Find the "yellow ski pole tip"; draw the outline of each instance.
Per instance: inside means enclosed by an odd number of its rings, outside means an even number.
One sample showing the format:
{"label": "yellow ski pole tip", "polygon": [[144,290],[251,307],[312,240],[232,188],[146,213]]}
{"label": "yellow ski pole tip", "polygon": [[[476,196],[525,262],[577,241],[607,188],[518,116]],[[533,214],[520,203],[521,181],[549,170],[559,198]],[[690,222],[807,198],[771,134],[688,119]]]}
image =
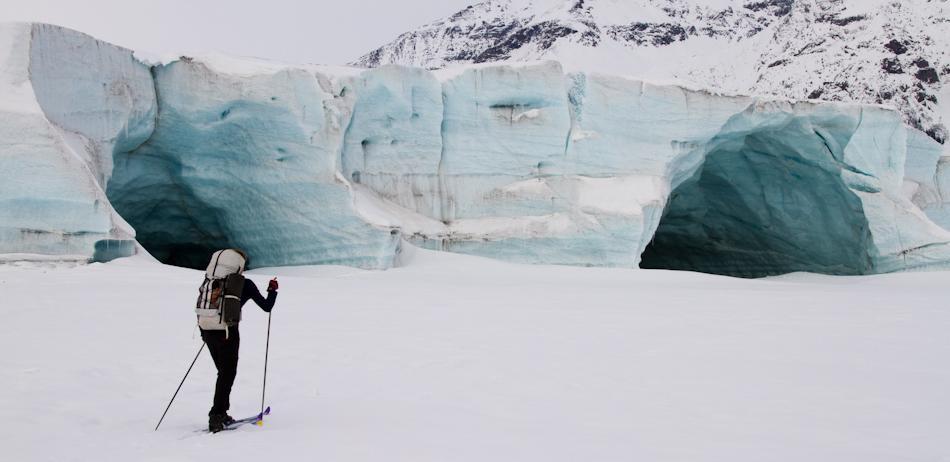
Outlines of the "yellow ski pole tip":
{"label": "yellow ski pole tip", "polygon": [[255,423],[259,426],[263,426],[263,422],[264,421],[260,420]]}

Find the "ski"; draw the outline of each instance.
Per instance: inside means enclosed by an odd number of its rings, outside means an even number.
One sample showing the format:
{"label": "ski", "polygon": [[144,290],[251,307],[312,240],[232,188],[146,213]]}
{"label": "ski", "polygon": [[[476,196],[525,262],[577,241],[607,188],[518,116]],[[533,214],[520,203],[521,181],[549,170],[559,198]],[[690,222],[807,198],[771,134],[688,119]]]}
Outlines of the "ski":
{"label": "ski", "polygon": [[[263,425],[263,417],[270,414],[271,409],[269,406],[261,413],[259,413],[254,416],[236,420],[230,424],[224,427],[221,431],[229,431],[234,430],[246,424],[251,423],[259,425]],[[209,430],[205,428],[204,433],[213,433]]]}

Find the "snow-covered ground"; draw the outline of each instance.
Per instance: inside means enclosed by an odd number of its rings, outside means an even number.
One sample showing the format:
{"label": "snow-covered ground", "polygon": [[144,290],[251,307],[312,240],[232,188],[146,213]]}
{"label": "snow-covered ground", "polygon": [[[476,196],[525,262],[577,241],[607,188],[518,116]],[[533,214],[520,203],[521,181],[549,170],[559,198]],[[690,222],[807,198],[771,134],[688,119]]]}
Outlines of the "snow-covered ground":
{"label": "snow-covered ground", "polygon": [[[216,435],[200,434],[211,399],[215,369],[204,352],[158,433],[152,429],[200,344],[191,310],[202,273],[158,264],[141,257],[85,266],[13,263],[0,265],[0,385],[0,431],[4,461],[134,460],[505,461],[950,461],[950,273],[913,273],[868,277],[828,277],[801,274],[766,280],[742,280],[688,273],[506,264],[468,256],[418,251],[408,266],[381,272],[334,267],[262,269],[250,276],[260,285],[277,273],[282,289],[273,315],[267,401],[275,411],[264,425]],[[239,418],[259,411],[267,316],[248,304],[241,327],[242,355],[232,400],[232,414]]]}

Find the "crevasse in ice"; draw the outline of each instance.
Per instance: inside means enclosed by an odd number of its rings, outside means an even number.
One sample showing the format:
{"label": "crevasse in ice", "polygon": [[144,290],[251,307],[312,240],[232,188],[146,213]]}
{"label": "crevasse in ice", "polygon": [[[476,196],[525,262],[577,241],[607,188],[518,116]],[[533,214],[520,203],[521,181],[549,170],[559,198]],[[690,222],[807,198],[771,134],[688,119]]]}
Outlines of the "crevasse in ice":
{"label": "crevasse in ice", "polygon": [[[0,83],[17,90],[34,116],[17,118],[29,127],[0,122],[0,130],[43,145],[28,152],[18,143],[0,141],[6,166],[26,172],[38,158],[52,163],[36,195],[0,189],[6,215],[2,252],[77,254],[104,259],[134,251],[132,236],[159,259],[184,266],[201,266],[213,249],[232,245],[249,251],[253,266],[330,263],[376,268],[392,267],[403,243],[522,262],[683,269],[750,277],[798,271],[860,275],[950,263],[950,235],[945,205],[950,181],[940,147],[904,127],[896,113],[883,107],[791,101],[725,95],[592,73],[564,73],[557,62],[481,65],[436,72],[392,66],[369,70],[315,66],[288,66],[219,57],[185,58],[149,68],[134,61],[129,52],[59,28],[38,25],[3,29],[2,49],[19,56]],[[84,239],[38,239],[26,229],[58,237],[90,232]],[[77,98],[65,97],[70,84],[75,81]],[[56,184],[82,187],[51,189]]]}

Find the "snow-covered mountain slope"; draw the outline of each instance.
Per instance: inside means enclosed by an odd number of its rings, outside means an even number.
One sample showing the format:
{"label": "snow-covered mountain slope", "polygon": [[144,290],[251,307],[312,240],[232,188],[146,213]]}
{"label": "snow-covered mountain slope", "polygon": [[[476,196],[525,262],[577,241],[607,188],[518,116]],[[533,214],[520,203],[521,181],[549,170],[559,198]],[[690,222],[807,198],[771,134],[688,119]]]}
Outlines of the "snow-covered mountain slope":
{"label": "snow-covered mountain slope", "polygon": [[371,67],[390,63],[435,68],[456,64],[512,60],[557,59],[568,69],[596,70],[651,79],[676,79],[709,88],[741,94],[767,94],[791,98],[888,104],[900,110],[906,123],[943,144],[948,135],[940,104],[950,105],[942,91],[944,81],[950,78],[950,4],[945,0],[611,0],[491,0],[467,8],[451,16],[402,35],[390,43],[359,58],[354,64]]}

